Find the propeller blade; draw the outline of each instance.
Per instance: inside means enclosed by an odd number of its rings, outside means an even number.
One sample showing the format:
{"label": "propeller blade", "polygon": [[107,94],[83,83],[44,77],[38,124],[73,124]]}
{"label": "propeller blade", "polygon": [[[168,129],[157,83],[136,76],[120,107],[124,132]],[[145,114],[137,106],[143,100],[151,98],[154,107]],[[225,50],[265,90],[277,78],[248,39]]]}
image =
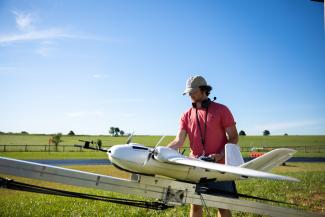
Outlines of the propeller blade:
{"label": "propeller blade", "polygon": [[150,151],[148,154],[147,158],[146,159],[143,164],[143,166],[145,166],[152,156],[152,152]]}
{"label": "propeller blade", "polygon": [[133,131],[132,133],[128,138],[126,142],[126,144],[129,144],[132,140],[134,133]]}
{"label": "propeller blade", "polygon": [[162,142],[165,137],[165,134],[164,137],[163,135],[157,143],[155,147],[155,148]]}
{"label": "propeller blade", "polygon": [[162,136],[155,146],[151,151],[150,149],[147,157],[145,161],[144,162],[143,166],[145,166],[150,159],[151,158],[155,155],[156,152],[157,154],[156,149],[158,146],[162,141],[165,137],[166,136]]}

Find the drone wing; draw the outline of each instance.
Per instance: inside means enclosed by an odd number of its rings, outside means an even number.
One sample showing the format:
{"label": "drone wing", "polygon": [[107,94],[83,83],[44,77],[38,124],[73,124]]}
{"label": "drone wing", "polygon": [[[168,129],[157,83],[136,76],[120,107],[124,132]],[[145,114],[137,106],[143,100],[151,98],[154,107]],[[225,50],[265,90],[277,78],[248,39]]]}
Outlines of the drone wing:
{"label": "drone wing", "polygon": [[47,181],[71,185],[84,187],[95,188],[103,190],[114,191],[119,188],[122,182],[127,186],[132,184],[127,180],[115,177],[99,174],[71,169],[49,165],[20,160],[9,158],[4,157],[0,157],[0,174],[4,174]]}
{"label": "drone wing", "polygon": [[237,176],[241,178],[247,178],[251,177],[252,178],[271,179],[276,180],[295,181],[299,181],[298,179],[291,177],[284,176],[270,173],[251,169],[233,166],[226,165],[217,163],[208,162],[192,158],[182,157],[177,157],[175,158],[169,158],[168,161],[169,163],[178,164],[196,167],[218,172],[224,174],[229,174]]}

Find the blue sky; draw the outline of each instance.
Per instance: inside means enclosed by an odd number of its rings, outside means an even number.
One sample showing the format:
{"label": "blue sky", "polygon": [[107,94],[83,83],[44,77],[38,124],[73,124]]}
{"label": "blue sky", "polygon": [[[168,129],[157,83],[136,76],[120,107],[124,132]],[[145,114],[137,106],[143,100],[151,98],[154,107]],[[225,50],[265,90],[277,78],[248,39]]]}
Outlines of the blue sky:
{"label": "blue sky", "polygon": [[79,134],[107,134],[109,126],[117,126],[129,133],[133,131],[139,134],[162,134],[173,135],[177,132],[179,116],[190,106],[189,98],[181,95],[188,77],[194,75],[203,75],[213,87],[212,96],[217,96],[217,101],[228,106],[234,115],[239,130],[244,130],[251,135],[260,135],[265,128],[273,134],[325,134],[325,39],[322,4],[305,0],[247,1],[105,1],[47,1],[27,0],[7,1],[0,1],[0,131],[43,133],[67,132],[73,130]]}

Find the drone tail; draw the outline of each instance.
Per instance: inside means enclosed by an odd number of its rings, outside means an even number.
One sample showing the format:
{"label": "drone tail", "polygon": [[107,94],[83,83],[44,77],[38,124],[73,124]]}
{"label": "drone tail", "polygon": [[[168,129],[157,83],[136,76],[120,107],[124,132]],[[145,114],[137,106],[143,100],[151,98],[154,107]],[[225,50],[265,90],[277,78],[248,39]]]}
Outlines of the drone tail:
{"label": "drone tail", "polygon": [[292,157],[296,152],[296,150],[285,148],[278,148],[264,154],[252,160],[241,165],[240,166],[240,167],[245,168],[268,172],[273,168],[278,166],[282,164]]}
{"label": "drone tail", "polygon": [[240,151],[240,147],[238,145],[229,143],[225,145],[225,163],[226,165],[235,166],[239,166],[245,163],[244,162],[244,161]]}

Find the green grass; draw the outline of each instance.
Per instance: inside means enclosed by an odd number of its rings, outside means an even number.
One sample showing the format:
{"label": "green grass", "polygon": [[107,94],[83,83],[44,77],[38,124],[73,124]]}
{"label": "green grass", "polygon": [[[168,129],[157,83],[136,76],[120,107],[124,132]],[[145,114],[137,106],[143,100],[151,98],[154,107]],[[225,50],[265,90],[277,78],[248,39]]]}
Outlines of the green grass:
{"label": "green grass", "polygon": [[[0,145],[6,144],[6,151],[16,151],[14,152],[3,152],[3,146],[0,146],[0,156],[13,157],[23,159],[42,159],[75,158],[105,158],[106,156],[102,154],[87,150],[83,150],[83,152],[77,152],[80,150],[72,145],[82,143],[77,140],[93,140],[102,139],[104,148],[109,145],[122,144],[126,142],[127,137],[95,136],[63,136],[61,145],[66,145],[64,152],[58,153],[45,151],[45,145],[48,151],[48,141],[50,137],[49,135],[26,135],[14,134],[10,135],[6,134],[7,135],[0,135]],[[303,149],[299,151],[294,156],[315,157],[325,157],[325,136],[240,136],[239,143],[241,147],[287,147],[296,146],[317,147],[322,146],[323,148],[321,151],[317,149],[311,150],[311,153],[305,153]],[[134,136],[132,141],[149,146],[154,146],[160,138],[160,136]],[[162,141],[161,145],[166,145],[174,139],[174,136],[168,136]],[[189,147],[189,142],[187,139],[183,148],[187,148]],[[248,156],[248,152],[243,152],[244,157]],[[60,151],[63,151],[63,146],[59,146]],[[185,154],[189,154],[189,150],[187,149]],[[24,152],[26,147],[29,152]],[[50,150],[54,150],[53,145]],[[25,146],[20,146],[18,145],[27,145]],[[37,151],[43,151],[41,152],[35,152]]]}
{"label": "green grass", "polygon": [[[70,198],[48,195],[42,195],[34,193],[22,192],[4,189],[0,189],[0,216],[90,216],[127,216],[131,217],[146,216],[160,217],[175,216],[188,216],[189,206],[184,206],[171,209],[164,211],[155,211],[102,202]],[[285,167],[279,167],[272,171],[281,174],[288,175],[302,179],[299,183],[292,182],[272,181],[260,180],[254,179],[236,182],[238,190],[241,193],[299,204],[303,209],[321,213],[325,213],[325,163],[290,163]],[[108,196],[143,199],[135,196],[122,195],[120,194],[59,184],[9,176],[17,180],[39,185],[62,189],[62,188],[74,191]],[[129,174],[125,172],[118,170],[111,166],[70,166],[70,168],[127,178]],[[233,216],[257,216],[252,214],[233,212]],[[210,212],[215,213],[216,209],[210,209]]]}
{"label": "green grass", "polygon": [[[50,137],[49,135],[25,135],[13,134],[11,135],[7,134],[5,135],[0,135],[0,145],[47,145]],[[62,136],[63,142],[59,144],[65,145],[69,145],[80,144],[79,140],[92,140],[96,141],[98,139],[102,140],[104,146],[106,146],[118,144],[122,144],[126,142],[127,138],[126,136],[120,137],[114,137],[105,135],[97,136],[90,135],[88,136]],[[132,140],[134,142],[141,143],[145,144],[149,146],[153,146],[157,143],[161,136],[134,136]],[[175,136],[167,136],[164,140],[162,144],[166,144],[172,140]]]}
{"label": "green grass", "polygon": [[6,157],[20,159],[106,159],[107,157],[106,153],[102,152],[92,151],[88,151],[86,152],[0,152],[0,156],[2,157]]}
{"label": "green grass", "polygon": [[275,147],[280,146],[284,147],[297,146],[324,146],[325,144],[325,135],[320,135],[322,136],[240,136],[239,143],[242,147],[251,147],[249,146],[257,147],[262,146],[266,147],[268,146]]}
{"label": "green grass", "polygon": [[[283,147],[296,146],[318,146],[325,145],[325,135],[319,136],[240,136],[239,140],[239,144],[243,147],[247,147],[254,146],[252,147],[269,146],[279,146]],[[0,135],[0,145],[47,145],[50,137],[49,135],[34,135],[6,134],[4,135]],[[84,140],[94,140],[101,139],[105,146],[125,143],[128,137],[113,137],[104,135],[100,136],[88,135],[90,136],[63,136],[62,138],[63,142],[59,144],[66,145],[70,145],[79,144],[79,139]],[[133,142],[141,143],[149,146],[153,146],[157,143],[161,136],[133,136]],[[160,144],[165,145],[174,139],[174,136],[167,136]],[[188,139],[184,146],[188,148]]]}

